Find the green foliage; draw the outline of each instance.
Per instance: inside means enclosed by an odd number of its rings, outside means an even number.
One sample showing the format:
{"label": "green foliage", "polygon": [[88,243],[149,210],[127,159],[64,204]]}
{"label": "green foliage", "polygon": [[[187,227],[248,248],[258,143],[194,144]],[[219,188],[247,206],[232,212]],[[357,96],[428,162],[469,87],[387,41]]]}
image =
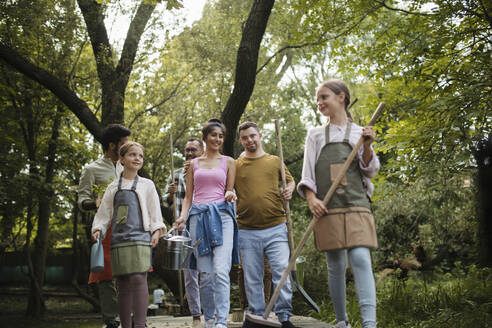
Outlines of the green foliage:
{"label": "green foliage", "polygon": [[414,254],[415,247],[420,246],[424,248],[428,262],[439,255],[437,264],[441,263],[450,267],[456,258],[469,262],[476,259],[478,223],[475,214],[475,204],[473,200],[474,188],[463,188],[465,176],[440,177],[441,181],[429,174],[413,182],[405,184],[394,183],[387,181],[379,182],[374,198],[374,214],[377,226],[380,247],[375,253],[377,262],[381,264],[386,261],[402,260],[408,256]]}
{"label": "green foliage", "polygon": [[[377,307],[378,327],[386,328],[399,327],[413,328],[436,327],[456,327],[456,328],[473,326],[480,327],[491,327],[492,317],[492,273],[490,269],[480,269],[474,266],[462,267],[457,262],[455,271],[445,274],[435,274],[431,279],[422,277],[420,273],[413,273],[408,280],[401,280],[393,276],[385,278],[377,290]],[[352,326],[358,327],[362,326],[353,283],[348,285],[347,308],[348,315]],[[314,317],[333,323],[335,320],[331,302],[326,300],[321,306],[321,314],[312,313]]]}

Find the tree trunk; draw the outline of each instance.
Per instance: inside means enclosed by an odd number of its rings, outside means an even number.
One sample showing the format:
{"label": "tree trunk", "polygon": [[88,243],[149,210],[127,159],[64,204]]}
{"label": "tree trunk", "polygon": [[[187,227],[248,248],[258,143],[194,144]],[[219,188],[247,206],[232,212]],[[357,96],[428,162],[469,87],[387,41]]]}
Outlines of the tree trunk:
{"label": "tree trunk", "polygon": [[275,0],[255,0],[245,25],[239,47],[237,56],[234,87],[226,105],[222,113],[222,120],[227,128],[226,136],[224,144],[224,153],[230,156],[234,156],[234,146],[237,126],[250,98],[254,88],[255,83],[259,49]]}
{"label": "tree trunk", "polygon": [[139,41],[144,31],[146,25],[151,15],[155,8],[154,2],[143,0],[140,4],[128,30],[120,59],[116,67],[113,66],[113,55],[104,23],[104,15],[102,5],[92,0],[77,0],[83,15],[91,42],[96,62],[98,75],[102,89],[102,123],[104,126],[110,123],[124,123],[124,106],[125,92],[134,63]]}
{"label": "tree trunk", "polygon": [[100,122],[90,109],[85,101],[79,98],[75,92],[71,90],[66,82],[44,69],[30,62],[4,42],[0,42],[0,58],[15,69],[29,78],[37,82],[49,90],[57,97],[78,117],[80,121],[99,142],[105,126],[110,123],[124,123],[124,104],[125,92],[134,63],[138,45],[147,23],[155,7],[155,3],[161,1],[154,1],[142,0],[130,25],[119,62],[115,68],[113,64],[113,56],[104,24],[104,16],[102,7],[97,1],[89,0],[77,0],[83,14],[93,49],[97,67],[98,75],[102,88],[102,122]]}
{"label": "tree trunk", "polygon": [[35,246],[33,266],[35,281],[40,288],[31,289],[28,304],[28,315],[37,317],[43,314],[45,309],[44,306],[40,306],[42,303],[42,288],[44,284],[44,280],[46,263],[46,259],[48,247],[49,221],[51,213],[51,202],[54,195],[52,184],[55,171],[55,163],[57,144],[62,112],[61,105],[58,105],[53,125],[51,137],[49,142],[47,156],[47,162],[45,172],[45,179],[43,184],[38,190],[38,217],[37,234],[35,240]]}
{"label": "tree trunk", "polygon": [[482,265],[492,267],[492,238],[489,237],[492,235],[492,204],[490,200],[492,199],[492,134],[489,134],[488,138],[485,138],[478,143],[477,148],[474,153],[478,168],[477,177],[478,196],[477,209],[477,215],[479,219],[479,250],[480,262]]}
{"label": "tree trunk", "polygon": [[82,290],[78,284],[78,274],[79,272],[81,259],[79,251],[80,249],[78,241],[78,224],[79,210],[77,204],[77,198],[72,202],[73,208],[73,219],[72,242],[72,248],[73,252],[72,261],[72,276],[71,283],[73,287],[81,298],[82,298],[88,302],[93,306],[93,311],[99,313],[100,311],[100,305],[99,301]]}

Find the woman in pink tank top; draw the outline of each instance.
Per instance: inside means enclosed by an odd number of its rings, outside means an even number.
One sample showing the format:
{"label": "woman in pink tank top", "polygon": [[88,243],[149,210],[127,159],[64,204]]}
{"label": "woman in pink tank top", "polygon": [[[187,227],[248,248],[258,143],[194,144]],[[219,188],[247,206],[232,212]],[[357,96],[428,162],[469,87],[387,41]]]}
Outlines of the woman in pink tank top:
{"label": "woman in pink tank top", "polygon": [[188,228],[194,245],[197,240],[202,239],[202,241],[195,250],[189,267],[198,269],[202,278],[206,275],[213,275],[202,281],[213,282],[206,284],[200,284],[201,304],[205,319],[205,327],[227,327],[227,318],[230,306],[230,286],[229,273],[233,263],[239,263],[237,231],[237,225],[235,211],[236,196],[233,190],[235,175],[235,161],[230,157],[222,155],[220,151],[224,142],[225,126],[217,119],[210,119],[202,130],[202,138],[206,145],[205,153],[191,162],[186,177],[186,195],[183,201],[181,214],[174,226],[180,229]]}

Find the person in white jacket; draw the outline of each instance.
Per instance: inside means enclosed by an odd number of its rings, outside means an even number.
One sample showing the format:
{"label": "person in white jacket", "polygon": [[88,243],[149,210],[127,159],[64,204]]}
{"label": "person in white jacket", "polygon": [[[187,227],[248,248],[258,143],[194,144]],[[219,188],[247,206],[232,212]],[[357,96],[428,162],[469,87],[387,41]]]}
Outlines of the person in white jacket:
{"label": "person in white jacket", "polygon": [[[311,129],[306,137],[302,178],[298,185],[298,193],[307,200],[311,212],[317,219],[314,229],[315,243],[318,250],[325,252],[328,268],[329,291],[333,302],[337,321],[336,328],[350,328],[346,311],[345,271],[347,253],[355,281],[355,285],[360,307],[363,328],[376,328],[376,299],[375,286],[371,263],[370,250],[378,247],[374,220],[370,208],[370,198],[373,188],[370,180],[379,170],[379,161],[371,145],[375,138],[375,133],[372,127],[360,127],[353,122],[348,109],[350,102],[350,93],[345,83],[339,80],[330,80],[322,83],[317,90],[318,109],[324,116],[329,117],[329,124]],[[357,152],[357,157],[353,160],[326,206],[322,201],[336,178],[353,148],[363,136],[365,141]]]}
{"label": "person in white jacket", "polygon": [[120,161],[123,166],[123,171],[119,178],[111,183],[106,190],[93,222],[92,229],[93,240],[97,240],[106,234],[109,225],[111,222],[111,258],[112,274],[116,277],[118,289],[118,307],[122,328],[132,328],[132,312],[134,328],[144,328],[146,324],[146,318],[149,295],[147,281],[147,274],[151,266],[151,248],[156,246],[160,236],[165,230],[161,212],[159,198],[154,184],[151,180],[138,176],[137,172],[143,166],[144,150],[143,146],[135,142],[128,142],[119,149]]}

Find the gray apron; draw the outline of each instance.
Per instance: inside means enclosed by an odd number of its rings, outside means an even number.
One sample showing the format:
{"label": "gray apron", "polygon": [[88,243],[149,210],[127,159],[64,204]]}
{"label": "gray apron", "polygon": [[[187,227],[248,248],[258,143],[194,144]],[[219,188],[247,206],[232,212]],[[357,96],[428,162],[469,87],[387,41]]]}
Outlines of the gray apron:
{"label": "gray apron", "polygon": [[[328,208],[328,214],[318,219],[314,227],[315,243],[317,249],[321,251],[362,246],[377,248],[377,240],[374,221],[370,208],[370,204],[363,185],[358,156],[356,156],[350,165],[347,171],[337,187],[326,207]],[[353,149],[349,142],[349,138],[353,122],[348,122],[343,142],[329,142],[329,124],[325,130],[325,143],[315,166],[315,174],[317,189],[317,197],[322,200],[325,196],[344,164]]]}
{"label": "gray apron", "polygon": [[114,276],[136,273],[141,273],[149,271],[151,263],[151,236],[150,232],[144,230],[143,225],[141,209],[138,197],[135,190],[138,180],[138,175],[137,175],[130,190],[125,189],[121,189],[122,177],[121,175],[118,184],[118,189],[114,197],[113,214],[111,230],[111,262],[112,272]]}

